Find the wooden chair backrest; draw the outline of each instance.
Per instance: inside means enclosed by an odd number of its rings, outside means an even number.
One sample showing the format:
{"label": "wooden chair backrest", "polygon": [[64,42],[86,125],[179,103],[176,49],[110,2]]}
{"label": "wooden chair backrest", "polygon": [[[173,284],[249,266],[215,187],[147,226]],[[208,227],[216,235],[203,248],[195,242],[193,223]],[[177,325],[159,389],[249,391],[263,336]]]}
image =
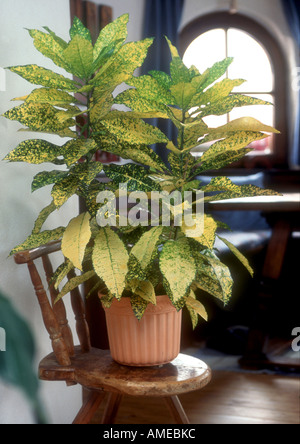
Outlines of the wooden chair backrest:
{"label": "wooden chair backrest", "polygon": [[[47,245],[31,250],[24,251],[13,256],[17,264],[27,264],[30,276],[41,310],[44,323],[51,339],[53,351],[59,364],[65,366],[70,365],[71,361],[70,359],[74,354],[74,344],[72,332],[68,322],[65,306],[62,299],[55,303],[58,293],[51,281],[53,274],[53,268],[49,256],[52,253],[60,251],[61,247],[60,242],[52,242]],[[89,330],[85,315],[85,308],[83,299],[78,288],[70,291],[71,303],[76,322],[76,330],[83,354],[91,349]],[[36,260],[41,260],[45,274],[46,280],[49,285],[47,292],[43,284],[43,281],[36,265]],[[75,271],[71,271],[68,275],[68,279],[72,279],[75,275]]]}

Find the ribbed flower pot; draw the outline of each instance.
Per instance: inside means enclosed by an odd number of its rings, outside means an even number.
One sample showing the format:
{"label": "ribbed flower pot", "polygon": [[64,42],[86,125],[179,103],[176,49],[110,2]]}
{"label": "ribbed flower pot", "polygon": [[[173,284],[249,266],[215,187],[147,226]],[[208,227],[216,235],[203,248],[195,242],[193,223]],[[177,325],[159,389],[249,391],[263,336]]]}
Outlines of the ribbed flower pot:
{"label": "ribbed flower pot", "polygon": [[129,298],[124,297],[120,301],[114,300],[110,308],[105,308],[108,335],[110,350],[113,359],[120,364],[131,366],[154,366],[168,363],[177,357],[180,351],[182,311],[177,312],[167,296],[157,296],[157,305],[149,304],[140,322],[133,313]]}

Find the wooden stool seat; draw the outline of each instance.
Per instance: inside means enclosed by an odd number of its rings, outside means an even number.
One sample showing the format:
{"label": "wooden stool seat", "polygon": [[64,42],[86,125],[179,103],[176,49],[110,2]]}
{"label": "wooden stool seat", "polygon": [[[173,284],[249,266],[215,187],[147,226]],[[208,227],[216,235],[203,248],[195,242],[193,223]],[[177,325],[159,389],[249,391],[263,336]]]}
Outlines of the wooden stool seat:
{"label": "wooden stool seat", "polygon": [[211,370],[203,361],[187,355],[181,354],[172,362],[161,366],[149,367],[131,367],[118,364],[111,357],[110,352],[93,348],[87,353],[82,353],[80,346],[75,348],[75,353],[71,360],[71,365],[65,366],[59,365],[53,352],[41,361],[39,368],[39,377],[44,380],[61,381],[66,381],[68,385],[79,384],[90,391],[86,401],[72,424],[87,424],[104,399],[105,392],[109,392],[109,398],[102,421],[103,424],[112,424],[115,418],[123,395],[150,397],[159,397],[164,399],[172,414],[176,423],[189,423],[188,419],[177,396],[181,394],[200,389],[207,385],[211,379]]}

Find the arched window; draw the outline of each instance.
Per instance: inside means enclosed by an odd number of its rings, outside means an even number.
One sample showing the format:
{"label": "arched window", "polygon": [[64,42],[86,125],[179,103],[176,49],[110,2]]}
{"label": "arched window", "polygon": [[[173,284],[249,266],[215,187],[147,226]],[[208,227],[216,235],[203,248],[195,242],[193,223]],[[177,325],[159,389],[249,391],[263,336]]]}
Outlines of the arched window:
{"label": "arched window", "polygon": [[247,166],[258,167],[284,166],[287,164],[288,150],[286,117],[287,113],[287,100],[286,96],[287,80],[287,71],[285,58],[279,46],[271,34],[259,24],[248,17],[239,14],[217,13],[200,17],[185,27],[180,34],[180,48],[183,59],[187,66],[195,65],[201,72],[226,57],[235,57],[225,76],[232,79],[238,78],[247,80],[242,85],[234,89],[235,93],[247,94],[270,102],[275,106],[250,106],[237,108],[224,117],[212,116],[207,123],[212,126],[220,126],[231,120],[244,116],[252,116],[268,125],[274,126],[282,133],[252,144],[254,150],[244,162]]}

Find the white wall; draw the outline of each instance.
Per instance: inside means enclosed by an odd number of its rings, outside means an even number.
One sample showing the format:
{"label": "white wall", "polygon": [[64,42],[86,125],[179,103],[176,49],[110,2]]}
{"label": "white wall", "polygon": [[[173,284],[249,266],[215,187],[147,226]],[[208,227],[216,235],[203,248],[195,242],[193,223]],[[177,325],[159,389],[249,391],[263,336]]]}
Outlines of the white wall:
{"label": "white wall", "polygon": [[[8,163],[0,161],[0,287],[2,292],[7,295],[31,326],[37,344],[37,364],[40,358],[51,351],[49,338],[42,323],[39,307],[33,293],[26,266],[16,266],[11,258],[7,257],[12,248],[23,241],[30,233],[34,222],[40,210],[50,202],[50,191],[48,187],[31,195],[30,188],[33,175],[40,171],[40,167],[19,163]],[[45,58],[34,48],[31,38],[25,28],[40,28],[46,25],[67,39],[70,25],[69,0],[0,0],[0,67],[30,64],[37,64],[53,70],[59,69]],[[41,393],[50,423],[70,423],[79,409],[81,401],[81,393],[79,387],[67,388],[64,383],[49,383],[41,382]],[[30,423],[32,421],[31,412],[25,400],[19,391],[0,383],[0,424]],[[16,104],[9,101],[13,98],[28,94],[34,87],[20,77],[7,71],[5,84],[0,89],[0,114]],[[16,133],[21,126],[16,122],[11,122],[0,116],[0,155],[1,159],[21,141],[29,137],[40,137],[33,134]],[[77,199],[64,206],[62,210],[56,213],[45,228],[63,225],[78,211]],[[61,139],[57,139],[50,136],[39,136],[55,143],[63,143]]]}
{"label": "white wall", "polygon": [[[298,93],[292,90],[293,75],[295,67],[299,66],[300,62],[298,53],[286,20],[283,9],[281,4],[281,0],[238,0],[237,3],[239,13],[250,17],[265,27],[273,36],[278,42],[284,53],[290,70],[289,75],[288,96],[288,111],[289,133],[288,135],[291,145],[293,141],[293,131],[296,113],[298,98]],[[182,29],[198,17],[215,12],[228,10],[232,0],[185,0],[185,4],[180,29]],[[290,166],[293,166],[291,159]]]}

